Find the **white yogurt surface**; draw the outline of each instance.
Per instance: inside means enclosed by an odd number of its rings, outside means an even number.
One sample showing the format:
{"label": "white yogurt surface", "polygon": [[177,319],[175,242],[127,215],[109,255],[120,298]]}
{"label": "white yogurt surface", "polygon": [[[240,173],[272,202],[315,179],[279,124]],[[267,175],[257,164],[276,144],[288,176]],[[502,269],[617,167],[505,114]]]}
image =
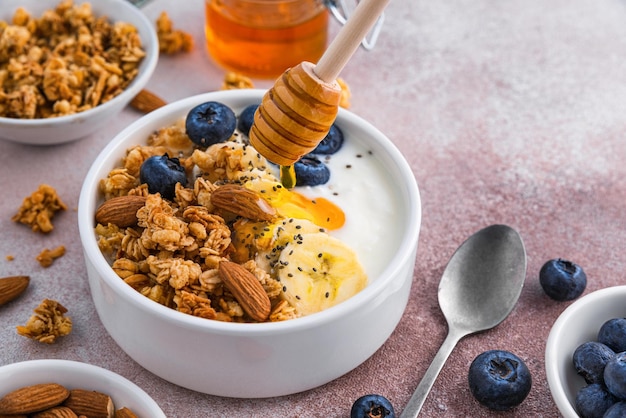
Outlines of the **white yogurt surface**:
{"label": "white yogurt surface", "polygon": [[346,219],[345,225],[337,230],[328,231],[330,235],[337,237],[354,249],[370,280],[381,274],[390,259],[397,251],[397,246],[401,239],[401,228],[395,208],[399,205],[398,187],[392,183],[390,175],[376,156],[362,144],[346,135],[342,148],[327,159],[323,156],[319,157],[330,167],[331,175],[328,184],[316,186],[296,187],[295,190],[310,198],[323,197],[334,203],[344,211]]}

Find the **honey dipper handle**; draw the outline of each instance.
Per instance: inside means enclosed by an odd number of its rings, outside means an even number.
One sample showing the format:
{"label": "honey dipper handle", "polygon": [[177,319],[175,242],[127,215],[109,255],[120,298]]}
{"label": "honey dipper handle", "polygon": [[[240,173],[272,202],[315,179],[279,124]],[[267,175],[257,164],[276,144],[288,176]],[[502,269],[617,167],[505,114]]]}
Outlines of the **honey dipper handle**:
{"label": "honey dipper handle", "polygon": [[335,81],[339,74],[352,56],[360,44],[362,40],[370,30],[390,0],[361,0],[350,17],[326,50],[318,62],[314,69],[315,75],[325,82],[330,83]]}

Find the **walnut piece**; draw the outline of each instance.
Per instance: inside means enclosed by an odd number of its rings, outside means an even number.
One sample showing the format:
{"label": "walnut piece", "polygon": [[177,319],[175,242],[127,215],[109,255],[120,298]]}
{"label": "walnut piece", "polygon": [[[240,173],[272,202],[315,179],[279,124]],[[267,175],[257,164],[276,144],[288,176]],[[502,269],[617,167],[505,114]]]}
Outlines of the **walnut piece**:
{"label": "walnut piece", "polygon": [[41,184],[35,192],[23,200],[22,204],[18,211],[11,219],[15,222],[19,222],[23,224],[29,225],[34,232],[49,233],[54,229],[52,219],[55,213],[60,210],[66,210],[67,206],[62,202],[54,188],[46,184]]}
{"label": "walnut piece", "polygon": [[16,328],[19,335],[36,340],[43,343],[50,344],[54,343],[58,337],[66,336],[71,332],[72,326],[72,322],[70,317],[65,316],[67,309],[57,301],[49,299],[44,299],[39,306],[34,309],[34,313],[24,326],[17,326]]}

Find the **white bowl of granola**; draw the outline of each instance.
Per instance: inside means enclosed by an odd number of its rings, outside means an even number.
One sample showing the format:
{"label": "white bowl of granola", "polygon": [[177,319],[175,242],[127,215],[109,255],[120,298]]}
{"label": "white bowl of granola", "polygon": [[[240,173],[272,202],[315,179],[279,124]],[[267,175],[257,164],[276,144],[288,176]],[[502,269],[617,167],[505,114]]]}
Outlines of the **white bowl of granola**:
{"label": "white bowl of granola", "polygon": [[[124,108],[147,83],[157,64],[159,49],[155,28],[142,12],[125,0],[110,0],[63,2],[59,0],[3,0],[0,10],[0,138],[26,144],[41,145],[53,145],[77,140],[95,132]],[[72,22],[72,30],[60,30],[60,21],[65,29]],[[52,53],[51,43],[57,45]]]}
{"label": "white bowl of granola", "polygon": [[[34,412],[33,408],[41,411],[42,408],[50,409],[60,407],[73,409],[77,415],[102,416],[113,416],[106,414],[107,410],[117,411],[123,409],[141,417],[165,418],[165,415],[156,402],[143,390],[134,383],[118,374],[97,366],[76,361],[53,359],[42,359],[13,363],[0,367],[0,397],[1,413],[15,413],[22,409],[22,416]],[[43,389],[55,395],[48,397],[49,402],[33,406],[25,405],[21,402],[7,401],[15,391],[26,394]],[[89,410],[85,410],[85,406],[80,398],[89,400]],[[72,414],[58,415],[51,412],[49,416],[69,416]],[[34,396],[27,396],[32,400],[42,401]]]}
{"label": "white bowl of granola", "polygon": [[[336,121],[346,140],[339,151],[322,159],[332,173],[327,184],[286,189],[274,181],[276,169],[246,143],[245,136],[237,133],[226,142],[204,149],[193,145],[185,133],[185,117],[195,106],[209,102],[225,105],[239,116],[247,106],[260,103],[264,91],[251,89],[213,92],[181,100],[147,114],[117,135],[94,161],[81,190],[78,213],[80,234],[87,266],[91,294],[101,321],[116,343],[144,368],[177,385],[212,395],[247,398],[274,397],[303,391],[322,385],[354,369],[380,348],[392,333],[406,308],[412,282],[421,220],[421,204],[417,183],[407,162],[388,138],[366,121],[341,108]],[[190,180],[186,188],[178,184],[170,200],[150,191],[151,185],[141,185],[141,166],[152,156],[163,159],[163,153],[178,157],[177,163],[185,167]],[[275,211],[270,219],[253,218],[259,206],[267,213],[267,205],[229,205],[228,193],[250,194],[267,200]],[[130,215],[130,226],[115,226],[115,222]],[[316,279],[308,292],[301,287],[310,277]],[[302,220],[319,207],[325,208],[308,220]]]}

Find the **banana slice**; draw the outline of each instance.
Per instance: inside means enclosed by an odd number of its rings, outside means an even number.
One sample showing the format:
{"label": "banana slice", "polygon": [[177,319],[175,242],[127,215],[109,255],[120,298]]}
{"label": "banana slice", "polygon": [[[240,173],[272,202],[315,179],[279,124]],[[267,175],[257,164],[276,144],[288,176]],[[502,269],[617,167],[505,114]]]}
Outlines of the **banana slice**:
{"label": "banana slice", "polygon": [[301,233],[297,239],[289,241],[280,254],[278,263],[275,267],[279,280],[283,285],[284,298],[293,305],[300,316],[308,315],[331,307],[351,297],[363,289],[367,283],[367,277],[353,250],[340,240],[325,233]]}
{"label": "banana slice", "polygon": [[[257,239],[255,243],[258,253],[255,260],[258,266],[267,271],[273,271],[282,251],[288,243],[295,240],[299,240],[302,234],[315,233],[319,233],[324,231],[324,229],[310,221],[305,219],[287,218],[266,226],[265,230],[264,241]],[[271,233],[271,241],[268,242],[267,237]]]}

